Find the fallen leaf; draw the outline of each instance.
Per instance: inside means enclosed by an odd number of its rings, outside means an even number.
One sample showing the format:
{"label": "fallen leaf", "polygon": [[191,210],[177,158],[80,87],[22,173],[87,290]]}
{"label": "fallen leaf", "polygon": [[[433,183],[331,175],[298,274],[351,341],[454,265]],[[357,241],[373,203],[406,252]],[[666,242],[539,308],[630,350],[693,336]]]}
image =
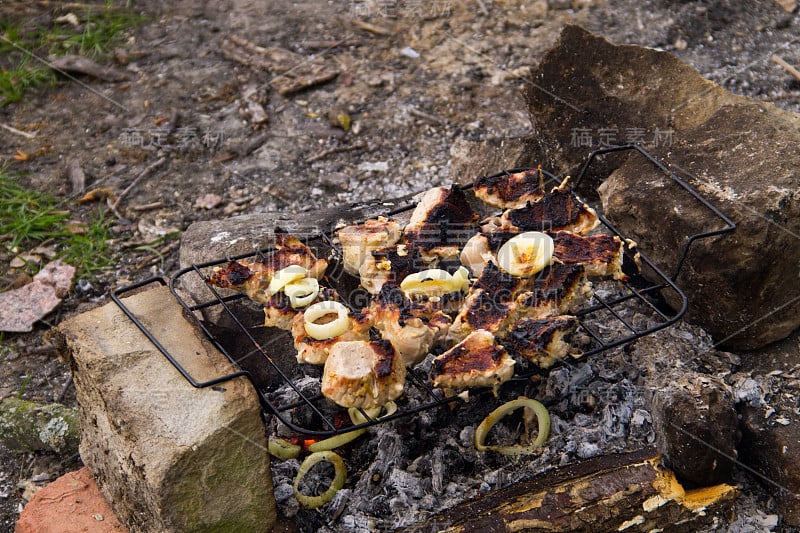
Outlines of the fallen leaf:
{"label": "fallen leaf", "polygon": [[113,202],[116,198],[112,190],[107,188],[97,188],[99,189],[94,189],[88,192],[82,197],[77,202],[81,204],[93,202],[104,202],[110,199]]}
{"label": "fallen leaf", "polygon": [[24,162],[29,160],[30,156],[26,153],[21,150],[18,149],[13,157],[13,159],[20,162]]}
{"label": "fallen leaf", "polygon": [[65,229],[71,233],[78,235],[86,233],[87,227],[83,222],[79,221],[70,220],[65,222]]}
{"label": "fallen leaf", "polygon": [[32,282],[16,289],[0,293],[0,331],[17,332],[32,332],[33,324],[55,309],[64,297],[68,294],[75,272],[75,268],[59,260],[47,264],[34,278]]}
{"label": "fallen leaf", "polygon": [[351,117],[347,113],[341,113],[337,115],[338,125],[346,132],[350,131],[351,123]]}

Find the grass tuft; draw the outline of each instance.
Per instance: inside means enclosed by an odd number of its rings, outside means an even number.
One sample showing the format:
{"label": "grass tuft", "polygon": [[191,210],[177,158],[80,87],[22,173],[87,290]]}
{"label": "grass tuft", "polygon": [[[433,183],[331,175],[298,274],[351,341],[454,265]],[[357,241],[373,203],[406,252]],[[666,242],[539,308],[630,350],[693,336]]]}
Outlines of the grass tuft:
{"label": "grass tuft", "polygon": [[77,269],[78,276],[93,278],[103,269],[115,263],[116,256],[108,242],[110,238],[109,228],[111,221],[106,217],[101,209],[92,214],[90,222],[76,229],[74,224],[69,223],[70,213],[62,209],[62,204],[57,200],[47,195],[25,188],[0,170],[0,238],[11,254],[20,253],[42,243],[56,250],[56,256]]}
{"label": "grass tuft", "polygon": [[[124,42],[128,31],[144,22],[144,17],[125,7],[115,6],[111,0],[104,4],[86,4],[87,8],[78,15],[80,23],[76,28],[64,22],[47,25],[43,22],[36,25],[28,21],[15,21],[8,19],[0,24],[0,59],[0,81],[0,107],[19,101],[27,90],[47,84],[55,83],[57,78],[44,64],[33,58],[32,54],[41,57],[75,54],[95,58],[102,58]],[[4,18],[8,15],[2,12],[2,2],[0,2],[0,11]],[[48,17],[54,21],[55,16]]]}

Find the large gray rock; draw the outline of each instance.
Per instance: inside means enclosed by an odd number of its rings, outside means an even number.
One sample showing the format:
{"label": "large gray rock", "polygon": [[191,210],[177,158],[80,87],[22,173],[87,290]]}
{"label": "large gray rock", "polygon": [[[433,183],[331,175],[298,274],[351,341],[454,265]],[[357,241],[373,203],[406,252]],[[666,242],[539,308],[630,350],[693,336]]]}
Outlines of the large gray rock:
{"label": "large gray rock", "polygon": [[[244,377],[209,388],[193,388],[117,307],[112,303],[64,321],[58,328],[58,337],[73,374],[79,407],[81,435],[80,455],[118,516],[132,532],[237,531],[271,531],[277,517],[263,423],[256,393]],[[232,372],[231,364],[190,325],[167,288],[143,291],[123,301],[197,380],[206,380]]]}
{"label": "large gray rock", "polygon": [[[707,330],[728,349],[754,349],[785,337],[800,325],[800,263],[800,190],[797,170],[800,166],[800,117],[769,104],[733,95],[701,77],[697,72],[670,54],[635,46],[617,46],[572,25],[564,30],[556,47],[550,51],[534,73],[526,93],[529,110],[553,167],[573,173],[591,150],[599,147],[603,132],[614,134],[615,143],[632,139],[633,133],[738,225],[733,235],[695,242],[677,281],[690,297],[689,319]],[[675,268],[687,236],[702,231],[718,229],[725,224],[639,156],[606,158],[597,168],[601,176],[617,168],[600,189],[604,211],[625,235],[638,241],[642,250],[669,273]]]}

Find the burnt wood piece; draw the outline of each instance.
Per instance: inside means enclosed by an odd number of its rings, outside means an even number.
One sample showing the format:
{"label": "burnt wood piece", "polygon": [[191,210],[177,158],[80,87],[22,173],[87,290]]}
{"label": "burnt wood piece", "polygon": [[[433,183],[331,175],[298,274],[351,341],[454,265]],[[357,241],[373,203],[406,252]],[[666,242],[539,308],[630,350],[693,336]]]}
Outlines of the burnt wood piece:
{"label": "burnt wood piece", "polygon": [[605,455],[546,472],[532,480],[491,492],[456,506],[409,531],[442,531],[450,533],[484,532],[579,532],[608,531],[643,532],[661,528],[674,532],[685,532],[702,530],[720,516],[730,512],[737,490],[728,484],[685,491],[670,471],[660,465],[662,459],[652,448],[629,453]]}

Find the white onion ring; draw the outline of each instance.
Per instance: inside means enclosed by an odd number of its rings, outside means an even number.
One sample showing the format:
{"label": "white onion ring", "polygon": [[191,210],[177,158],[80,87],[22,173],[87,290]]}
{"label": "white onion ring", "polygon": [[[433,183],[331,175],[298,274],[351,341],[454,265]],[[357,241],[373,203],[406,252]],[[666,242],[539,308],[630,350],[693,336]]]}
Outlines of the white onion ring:
{"label": "white onion ring", "polygon": [[464,267],[460,267],[456,273],[451,274],[444,270],[440,269],[428,269],[406,276],[400,284],[400,288],[409,296],[413,295],[424,294],[435,296],[465,290],[469,287],[468,270]]}
{"label": "white onion ring", "polygon": [[308,275],[308,270],[299,265],[290,265],[274,273],[267,289],[267,295],[271,296],[278,293],[287,284],[305,277]]}
{"label": "white onion ring", "polygon": [[296,309],[308,305],[316,298],[319,293],[319,283],[317,279],[312,277],[306,277],[291,282],[283,287],[283,291],[289,298],[291,307]]}
{"label": "white onion ring", "polygon": [[[333,451],[322,451],[313,453],[306,458],[301,465],[293,485],[296,498],[300,504],[307,508],[313,509],[321,506],[333,499],[335,493],[343,487],[347,477],[345,464],[341,457]],[[333,465],[335,470],[335,474],[333,479],[329,488],[321,494],[316,496],[312,496],[306,495],[300,492],[299,487],[301,481],[317,463],[327,461]]]}
{"label": "white onion ring", "polygon": [[[491,451],[506,455],[523,455],[531,453],[543,445],[549,436],[550,428],[550,417],[546,408],[538,401],[524,397],[520,397],[515,400],[507,402],[494,410],[480,423],[475,432],[475,446],[478,451]],[[521,445],[503,446],[485,446],[485,441],[491,428],[506,415],[521,407],[527,407],[532,409],[536,415],[538,424],[538,432],[536,440],[532,444],[525,446]]]}
{"label": "white onion ring", "polygon": [[531,231],[519,234],[513,237],[501,246],[497,253],[497,265],[503,271],[514,276],[529,277],[539,272],[552,263],[554,250],[554,241],[548,234],[536,231]]}
{"label": "white onion ring", "polygon": [[[306,333],[313,338],[319,340],[324,340],[336,337],[342,334],[348,330],[350,326],[349,313],[347,307],[339,302],[331,301],[323,301],[310,306],[304,311],[304,325]],[[323,324],[317,324],[315,321],[329,314],[336,314],[337,318],[330,322]]]}

